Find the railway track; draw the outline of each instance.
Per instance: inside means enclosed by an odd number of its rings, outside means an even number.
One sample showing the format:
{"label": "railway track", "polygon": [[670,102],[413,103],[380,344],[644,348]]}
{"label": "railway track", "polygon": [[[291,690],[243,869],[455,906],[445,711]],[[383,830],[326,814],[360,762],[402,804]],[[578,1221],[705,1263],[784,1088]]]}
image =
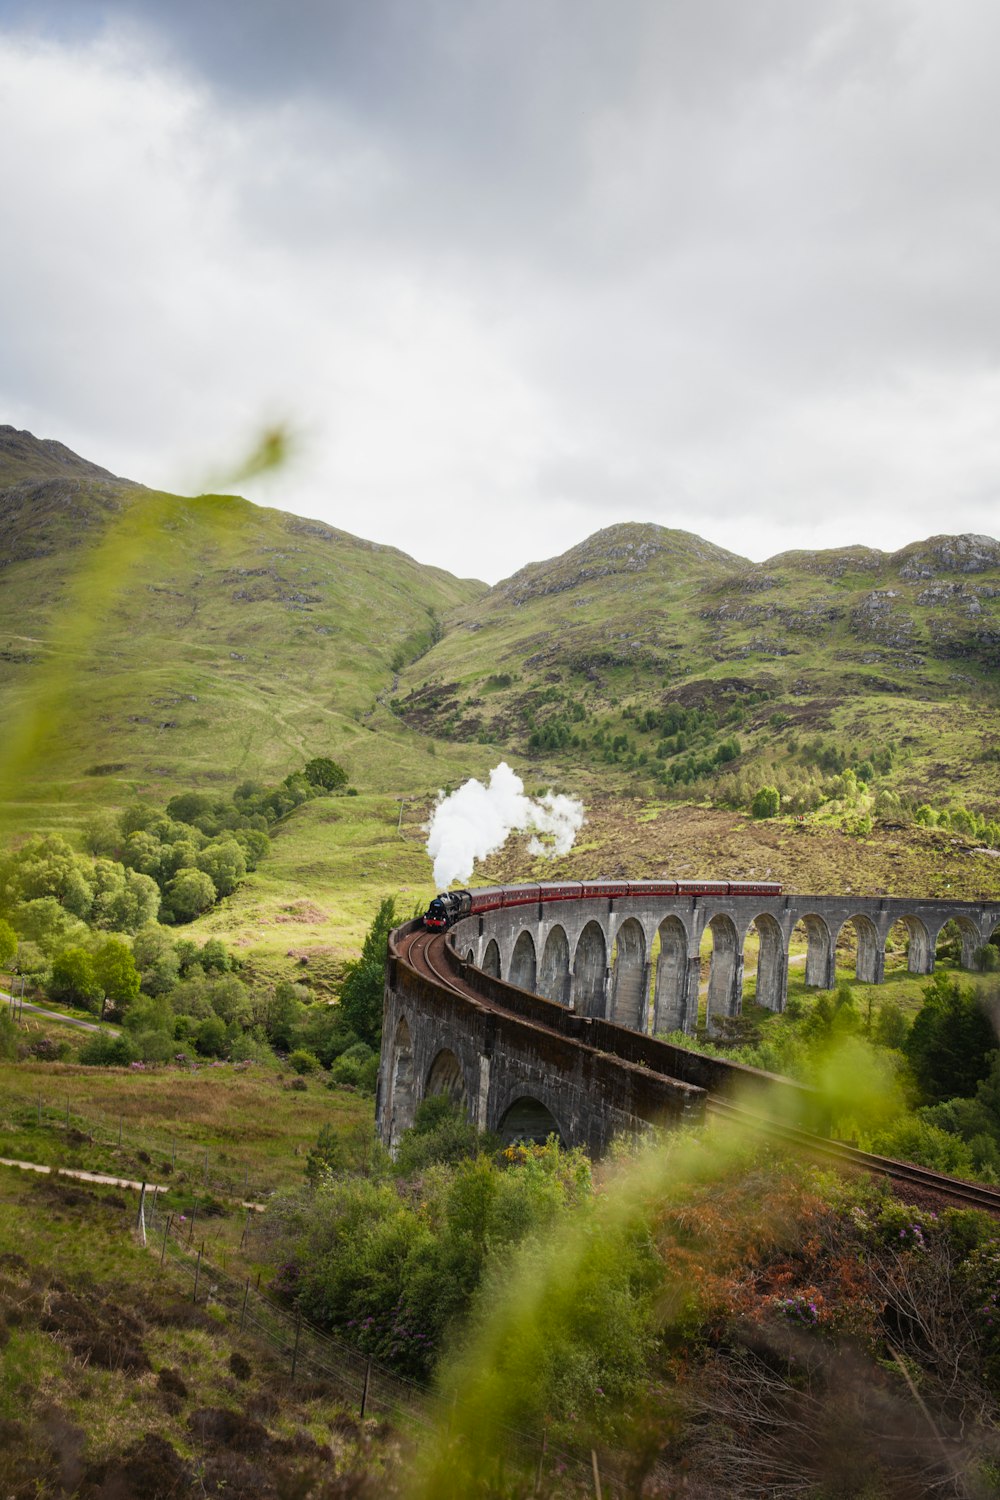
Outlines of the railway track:
{"label": "railway track", "polygon": [[[1000,1189],[951,1177],[924,1167],[879,1156],[772,1120],[716,1094],[709,1094],[705,1108],[712,1117],[740,1124],[785,1143],[814,1160],[884,1178],[921,1198],[930,1198],[955,1205],[984,1210],[1000,1217]],[[502,1008],[448,971],[443,957],[445,934],[419,931],[408,935],[400,942],[399,953],[418,973],[439,987],[473,1000],[480,1006],[502,1013]]]}
{"label": "railway track", "polygon": [[924,1167],[883,1157],[774,1121],[717,1096],[709,1096],[705,1108],[710,1115],[744,1125],[777,1140],[783,1141],[816,1160],[886,1178],[897,1185],[965,1207],[983,1209],[1000,1217],[1000,1189],[951,1177]]}

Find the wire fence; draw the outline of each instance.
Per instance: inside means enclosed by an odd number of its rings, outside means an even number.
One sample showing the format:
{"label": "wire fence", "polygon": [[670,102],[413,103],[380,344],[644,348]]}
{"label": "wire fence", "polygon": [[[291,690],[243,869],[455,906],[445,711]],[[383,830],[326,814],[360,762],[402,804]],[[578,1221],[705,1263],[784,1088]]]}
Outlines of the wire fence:
{"label": "wire fence", "polygon": [[[448,1406],[429,1389],[396,1373],[343,1340],[316,1327],[254,1284],[253,1278],[238,1280],[211,1263],[193,1239],[189,1222],[159,1206],[154,1195],[145,1194],[138,1215],[148,1248],[158,1256],[160,1267],[177,1273],[190,1284],[192,1302],[223,1310],[233,1330],[268,1347],[290,1381],[320,1381],[363,1417],[378,1415],[417,1435],[448,1428]],[[587,1493],[599,1496],[620,1496],[626,1492],[608,1463],[593,1452],[585,1459],[516,1430],[504,1428],[497,1463],[501,1473],[507,1469],[530,1476],[533,1494],[546,1495]]]}
{"label": "wire fence", "polygon": [[[240,1199],[259,1201],[273,1193],[279,1183],[261,1177],[251,1163],[228,1157],[216,1148],[183,1139],[167,1130],[136,1130],[133,1121],[123,1114],[106,1114],[82,1110],[68,1099],[47,1102],[39,1094],[34,1101],[9,1099],[3,1102],[0,1117],[0,1130],[47,1130],[62,1136],[67,1145],[96,1148],[115,1157],[128,1150],[144,1170],[141,1174],[153,1179],[158,1175],[167,1180],[183,1177],[186,1186]],[[95,1161],[94,1170],[104,1169]]]}

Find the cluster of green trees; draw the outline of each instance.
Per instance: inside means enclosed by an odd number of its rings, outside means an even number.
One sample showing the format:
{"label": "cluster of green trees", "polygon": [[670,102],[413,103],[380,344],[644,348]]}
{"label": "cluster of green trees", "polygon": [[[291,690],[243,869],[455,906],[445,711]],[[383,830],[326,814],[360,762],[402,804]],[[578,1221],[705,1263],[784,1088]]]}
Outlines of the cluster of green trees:
{"label": "cluster of green trees", "polygon": [[[374,1093],[378,1067],[387,932],[399,921],[392,899],[382,902],[367,935],[361,956],[346,966],[339,1004],[317,999],[307,985],[283,980],[276,983],[255,979],[217,937],[200,944],[154,922],[130,936],[90,933],[81,925],[82,939],[60,948],[36,977],[48,997],[121,1023],[121,1034],[101,1033],[83,1047],[79,1061],[99,1066],[166,1062],[180,1053],[233,1061],[267,1061],[282,1055],[299,1075],[329,1069],[331,1082]],[[0,919],[0,964],[30,959],[9,924]]]}
{"label": "cluster of green trees", "polygon": [[117,814],[102,812],[91,818],[84,828],[82,854],[58,834],[34,838],[0,858],[0,915],[19,937],[18,967],[47,986],[57,959],[64,974],[76,972],[81,998],[108,987],[90,969],[105,962],[100,956],[104,934],[136,935],[154,923],[181,924],[192,920],[232,893],[269,850],[268,826],[303,801],[344,787],[347,779],[344,769],[326,758],[316,758],[273,789],[246,781],[229,798],[193,791],[172,797],[165,810],[136,802]]}
{"label": "cluster of green trees", "polygon": [[[592,1196],[589,1161],[581,1151],[563,1152],[554,1141],[543,1147],[516,1147],[500,1153],[498,1141],[479,1134],[443,1095],[422,1101],[412,1130],[405,1132],[396,1161],[377,1155],[365,1177],[341,1172],[343,1145],[330,1126],[324,1128],[306,1167],[312,1188],[285,1198],[269,1208],[269,1218],[278,1226],[275,1289],[296,1303],[305,1316],[411,1377],[428,1377],[447,1338],[457,1330],[481,1288],[502,1269],[515,1246],[582,1211]],[[608,1324],[605,1349],[593,1355],[608,1354],[621,1330]],[[620,1295],[628,1281],[628,1267],[621,1266],[616,1286]]]}
{"label": "cluster of green trees", "polygon": [[916,1162],[958,1175],[1000,1184],[1000,1046],[990,1015],[1000,1013],[1000,988],[984,990],[940,969],[923,989],[923,1002],[912,1023],[892,999],[875,1006],[871,990],[865,1010],[859,1007],[853,988],[845,982],[831,995],[821,994],[811,1006],[793,999],[776,1025],[768,1013],[751,1006],[733,1022],[722,1026],[713,1038],[699,1036],[698,1045],[718,1049],[748,1064],[816,1084],[827,1078],[831,1058],[842,1055],[848,1083],[862,1088],[866,1076],[885,1103],[884,1118],[862,1127],[865,1146],[885,1155]]}
{"label": "cluster of green trees", "polygon": [[979,840],[989,848],[1000,848],[1000,822],[994,819],[988,819],[982,814],[960,805],[949,808],[937,809],[923,802],[913,812],[913,820],[920,825],[954,831]]}

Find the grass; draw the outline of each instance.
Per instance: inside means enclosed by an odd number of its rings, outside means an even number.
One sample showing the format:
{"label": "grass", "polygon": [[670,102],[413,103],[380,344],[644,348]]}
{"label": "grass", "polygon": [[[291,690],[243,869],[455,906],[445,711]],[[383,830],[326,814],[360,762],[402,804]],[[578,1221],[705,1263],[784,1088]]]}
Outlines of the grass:
{"label": "grass", "polygon": [[[345,1088],[327,1088],[325,1074],[309,1079],[305,1090],[289,1088],[290,1078],[278,1069],[255,1064],[240,1071],[227,1064],[186,1069],[167,1067],[144,1071],[80,1067],[72,1063],[0,1063],[0,1156],[175,1183],[201,1191],[205,1178],[205,1156],[208,1152],[209,1178],[230,1182],[241,1193],[245,1181],[256,1194],[302,1183],[306,1154],[324,1124],[332,1124],[363,1148],[373,1133],[373,1101]],[[42,1100],[42,1126],[38,1124],[38,1100]],[[67,1104],[70,1112],[70,1131],[65,1130]],[[123,1143],[118,1149],[119,1125]]]}
{"label": "grass", "polygon": [[[134,1206],[112,1191],[26,1176],[0,1167],[0,1323],[6,1340],[0,1374],[0,1419],[6,1423],[0,1457],[0,1485],[5,1493],[50,1493],[64,1488],[67,1474],[94,1486],[111,1479],[122,1500],[149,1493],[152,1467],[161,1486],[166,1480],[163,1449],[147,1454],[145,1468],[135,1452],[151,1433],[174,1449],[165,1461],[182,1460],[210,1489],[246,1490],[254,1463],[283,1486],[315,1482],[321,1460],[325,1474],[382,1469],[390,1448],[371,1425],[360,1424],[333,1389],[316,1381],[293,1383],[267,1349],[236,1337],[215,1308],[191,1305],[189,1281],[159,1267],[156,1255],[137,1246],[130,1231]],[[202,1414],[221,1410],[233,1414],[222,1424]]]}

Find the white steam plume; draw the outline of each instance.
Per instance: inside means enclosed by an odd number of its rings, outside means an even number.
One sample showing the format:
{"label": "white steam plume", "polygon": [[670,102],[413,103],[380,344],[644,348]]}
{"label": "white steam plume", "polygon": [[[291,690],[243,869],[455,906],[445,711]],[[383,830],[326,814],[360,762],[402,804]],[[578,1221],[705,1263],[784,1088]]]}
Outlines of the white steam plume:
{"label": "white steam plume", "polygon": [[455,880],[467,881],[476,862],[501,849],[512,831],[533,831],[528,848],[533,855],[553,856],[568,853],[584,820],[584,807],[577,799],[549,792],[537,800],[525,795],[522,779],[503,761],[490,772],[488,786],[472,778],[448,796],[441,793],[427,828],[427,852],[434,862],[434,880],[440,889],[445,889]]}

